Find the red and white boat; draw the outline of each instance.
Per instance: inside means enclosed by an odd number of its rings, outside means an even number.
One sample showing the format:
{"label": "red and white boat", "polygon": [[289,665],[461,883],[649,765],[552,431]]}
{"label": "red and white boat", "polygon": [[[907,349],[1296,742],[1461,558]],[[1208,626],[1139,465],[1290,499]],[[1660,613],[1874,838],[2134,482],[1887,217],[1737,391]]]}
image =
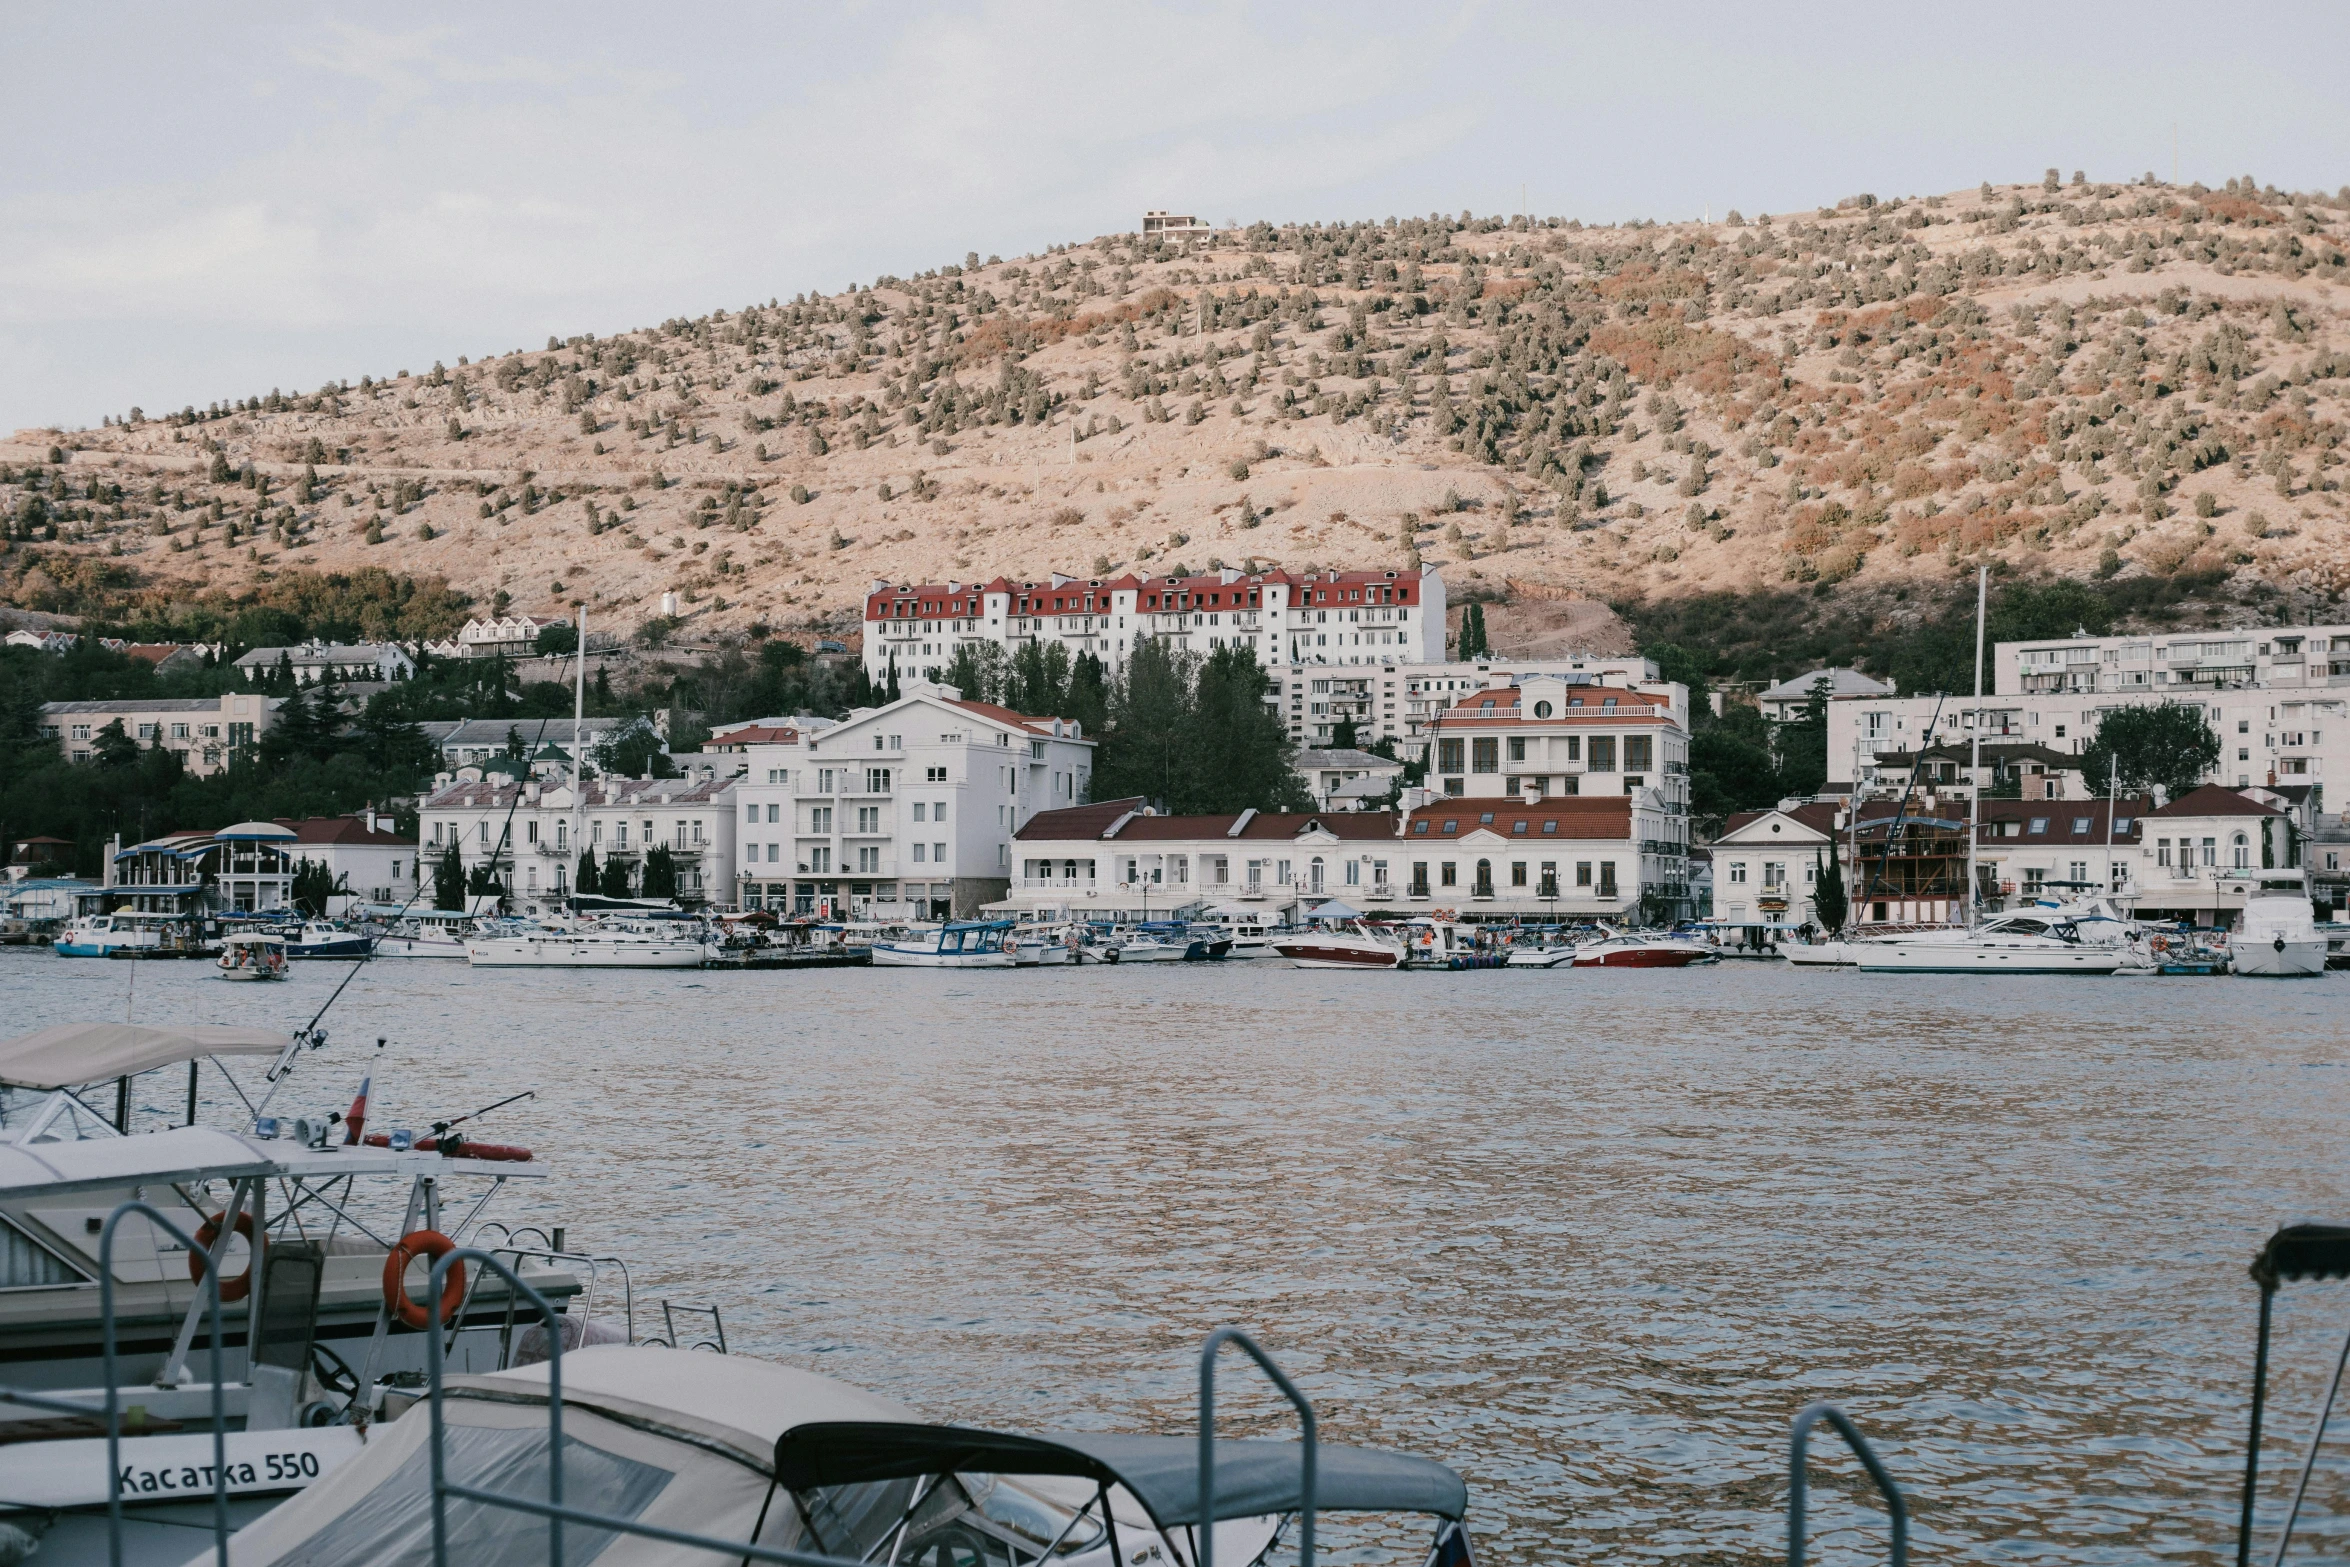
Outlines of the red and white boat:
{"label": "red and white boat", "polygon": [[1271,943],[1274,951],[1300,968],[1325,969],[1394,969],[1404,965],[1407,947],[1401,939],[1358,922],[1346,922],[1279,936]]}
{"label": "red and white boat", "polygon": [[1627,934],[1613,936],[1577,949],[1571,961],[1574,967],[1684,967],[1709,956],[1696,942],[1661,936]]}

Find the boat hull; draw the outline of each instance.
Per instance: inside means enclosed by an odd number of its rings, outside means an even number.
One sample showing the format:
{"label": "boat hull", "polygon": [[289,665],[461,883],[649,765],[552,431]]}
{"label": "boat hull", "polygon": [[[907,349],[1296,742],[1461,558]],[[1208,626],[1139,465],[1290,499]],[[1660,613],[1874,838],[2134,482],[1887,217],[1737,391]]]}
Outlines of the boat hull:
{"label": "boat hull", "polygon": [[377,939],[373,956],[379,959],[452,959],[461,961],[467,959],[467,944],[460,938],[441,939],[414,937],[384,936]]}
{"label": "boat hull", "polygon": [[643,943],[574,941],[562,939],[517,938],[466,943],[466,958],[475,968],[659,969],[700,968],[707,957],[701,945],[647,941]]}
{"label": "boat hull", "polygon": [[1576,967],[1673,968],[1685,967],[1699,960],[1702,954],[1694,950],[1675,950],[1659,947],[1641,947],[1608,952],[1589,953],[1575,957],[1571,963]]}
{"label": "boat hull", "polygon": [[898,967],[944,969],[996,969],[1017,967],[1014,954],[1007,952],[949,953],[899,951],[883,945],[877,945],[872,949],[871,965],[878,967]]}
{"label": "boat hull", "polygon": [[1807,944],[1789,943],[1779,948],[1779,955],[1793,966],[1851,966],[1854,962],[1850,947],[1845,943],[1838,941]]}
{"label": "boat hull", "polygon": [[1856,966],[1864,973],[1982,973],[2044,975],[2112,975],[2122,964],[2122,955],[2115,951],[2091,947],[2050,950],[2026,947],[1983,947],[1957,943],[1889,944],[1860,944],[1854,952]]}
{"label": "boat hull", "polygon": [[1515,950],[1508,955],[1505,966],[1512,968],[1550,969],[1562,966],[1571,966],[1575,948],[1541,948]]}
{"label": "boat hull", "polygon": [[2231,948],[2232,970],[2238,976],[2281,978],[2322,976],[2327,964],[2327,944],[2323,936],[2299,940],[2238,941]]}
{"label": "boat hull", "polygon": [[1275,950],[1297,967],[1313,969],[1393,969],[1402,966],[1402,953],[1369,945],[1307,940],[1277,942]]}

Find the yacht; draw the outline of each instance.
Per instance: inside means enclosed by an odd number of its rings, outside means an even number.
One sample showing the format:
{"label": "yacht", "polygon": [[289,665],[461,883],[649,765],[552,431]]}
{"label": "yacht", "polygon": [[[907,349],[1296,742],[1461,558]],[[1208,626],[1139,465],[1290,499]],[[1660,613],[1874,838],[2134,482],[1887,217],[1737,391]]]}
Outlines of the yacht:
{"label": "yacht", "polygon": [[871,962],[874,966],[969,969],[1014,967],[1017,961],[1012,921],[950,922],[932,929],[914,929],[901,937],[873,942]]}
{"label": "yacht", "polygon": [[1211,916],[1210,926],[1231,942],[1228,956],[1234,958],[1260,958],[1281,956],[1274,947],[1282,932],[1253,912],[1237,916]]}
{"label": "yacht", "polygon": [[296,959],[361,959],[371,956],[374,946],[374,938],[362,932],[346,930],[326,921],[310,920],[285,933],[286,956]]}
{"label": "yacht", "polygon": [[697,926],[679,920],[619,920],[581,921],[569,927],[529,926],[510,934],[477,933],[465,941],[466,959],[475,968],[606,968],[613,969],[700,968],[712,952]]}
{"label": "yacht", "polygon": [[2328,959],[2328,940],[2317,928],[2304,872],[2262,872],[2247,893],[2238,929],[2230,943],[2233,973],[2248,977],[2306,977],[2323,975]]}
{"label": "yacht", "polygon": [[472,917],[456,911],[432,910],[405,915],[387,931],[376,938],[373,955],[377,958],[466,960],[466,937],[476,926]]}
{"label": "yacht", "polygon": [[1577,949],[1571,960],[1573,967],[1678,968],[1707,960],[1711,955],[1696,941],[1655,934],[1626,933],[1607,937]]}
{"label": "yacht", "polygon": [[117,954],[160,957],[211,956],[211,950],[202,948],[199,923],[177,914],[137,912],[125,906],[110,914],[88,914],[68,922],[52,942],[53,951],[60,957],[111,957]]}
{"label": "yacht", "polygon": [[286,979],[288,968],[284,938],[273,933],[234,933],[224,939],[222,952],[218,962],[218,977],[225,980],[246,982],[277,981]]}
{"label": "yacht", "polygon": [[1853,963],[1867,973],[1971,973],[2112,975],[2133,960],[2126,945],[2084,942],[2071,922],[2046,913],[2025,911],[1993,918],[1972,929],[1956,928],[1848,943]]}

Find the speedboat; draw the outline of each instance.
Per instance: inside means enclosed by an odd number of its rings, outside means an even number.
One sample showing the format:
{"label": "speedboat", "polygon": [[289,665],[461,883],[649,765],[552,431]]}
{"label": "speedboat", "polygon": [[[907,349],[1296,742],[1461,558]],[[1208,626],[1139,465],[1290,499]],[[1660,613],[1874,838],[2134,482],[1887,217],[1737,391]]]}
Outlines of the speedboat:
{"label": "speedboat", "polygon": [[1204,928],[1213,929],[1230,942],[1229,957],[1239,958],[1279,957],[1276,945],[1280,932],[1254,916],[1214,921]]}
{"label": "speedboat", "polygon": [[1791,965],[1806,967],[1851,966],[1854,961],[1851,955],[1851,944],[1841,939],[1781,942],[1778,954]]}
{"label": "speedboat", "polygon": [[1204,945],[1179,936],[1136,930],[1113,938],[1114,962],[1122,965],[1164,961],[1182,961],[1197,951],[1204,955]]}
{"label": "speedboat", "polygon": [[1082,940],[1077,926],[1057,928],[1031,927],[1021,930],[1013,940],[1015,966],[1075,965],[1078,961],[1077,952]]}
{"label": "speedboat", "polygon": [[1571,960],[1574,967],[1671,968],[1684,967],[1707,959],[1709,954],[1695,942],[1663,936],[1629,933],[1610,936],[1577,950]]}
{"label": "speedboat", "polygon": [[2327,939],[2317,928],[2304,873],[2263,873],[2247,894],[2238,930],[2230,944],[2233,972],[2245,977],[2305,977],[2323,975],[2328,959]]}
{"label": "speedboat", "polygon": [[1586,942],[1571,931],[1562,931],[1552,938],[1535,943],[1513,946],[1508,951],[1505,966],[1512,968],[1548,969],[1571,965],[1574,955]]}
{"label": "speedboat", "polygon": [[226,936],[218,963],[218,978],[234,981],[274,981],[286,979],[288,968],[285,938],[272,933],[241,932]]}
{"label": "speedboat", "polygon": [[478,933],[465,941],[467,961],[475,968],[699,968],[709,959],[710,949],[695,926],[682,920],[587,920],[570,927],[530,926],[511,933]]}
{"label": "speedboat", "polygon": [[346,930],[324,921],[307,921],[286,939],[286,956],[296,959],[362,959],[372,955],[376,939],[364,933]]}
{"label": "speedboat", "polygon": [[950,922],[929,930],[917,929],[895,939],[874,941],[871,962],[876,966],[968,969],[1013,967],[1016,963],[1011,921]]}
{"label": "speedboat", "polygon": [[1311,969],[1395,969],[1403,966],[1406,956],[1404,940],[1388,931],[1359,921],[1345,921],[1283,934],[1273,942],[1274,950],[1296,967]]}

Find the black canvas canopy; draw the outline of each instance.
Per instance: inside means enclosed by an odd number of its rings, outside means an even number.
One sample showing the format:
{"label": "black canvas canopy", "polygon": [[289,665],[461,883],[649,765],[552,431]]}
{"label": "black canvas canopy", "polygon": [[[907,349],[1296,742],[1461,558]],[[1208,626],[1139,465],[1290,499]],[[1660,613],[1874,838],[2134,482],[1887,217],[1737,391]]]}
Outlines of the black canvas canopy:
{"label": "black canvas canopy", "polygon": [[[1092,1433],[1028,1436],[952,1426],[870,1422],[821,1422],[794,1427],[778,1439],[775,1458],[777,1480],[794,1491],[956,1472],[1080,1477],[1129,1490],[1162,1530],[1199,1523],[1199,1444],[1195,1438]],[[1314,1505],[1318,1510],[1415,1512],[1457,1520],[1465,1515],[1466,1487],[1457,1472],[1431,1460],[1367,1449],[1317,1445]],[[1228,1440],[1215,1442],[1215,1508],[1219,1520],[1283,1513],[1300,1509],[1302,1446],[1280,1441]]]}

